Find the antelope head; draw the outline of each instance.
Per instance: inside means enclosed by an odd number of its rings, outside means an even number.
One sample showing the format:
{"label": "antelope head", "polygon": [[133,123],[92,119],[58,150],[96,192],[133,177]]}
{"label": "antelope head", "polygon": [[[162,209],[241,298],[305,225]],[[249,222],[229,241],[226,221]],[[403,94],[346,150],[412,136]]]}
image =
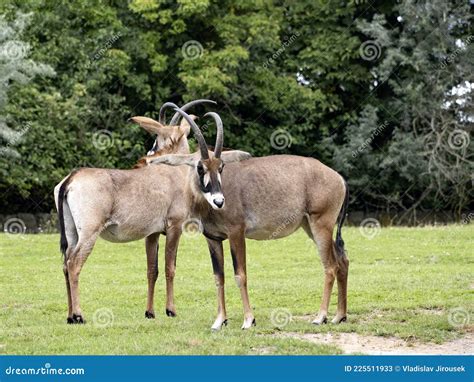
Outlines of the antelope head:
{"label": "antelope head", "polygon": [[148,162],[156,164],[161,163],[173,166],[185,165],[189,166],[194,170],[191,172],[192,180],[192,187],[193,191],[199,193],[210,205],[214,209],[220,209],[224,207],[225,203],[225,198],[222,189],[222,185],[221,174],[226,163],[236,162],[248,159],[252,156],[245,151],[234,150],[222,152],[223,144],[223,128],[222,121],[217,113],[211,112],[204,115],[204,117],[210,117],[214,119],[217,129],[217,136],[214,151],[209,151],[206,143],[201,131],[191,116],[179,108],[175,108],[176,112],[183,116],[193,130],[194,134],[199,146],[199,151],[192,154],[182,154],[164,155],[157,158],[153,158]]}
{"label": "antelope head", "polygon": [[[161,107],[159,115],[159,121],[146,117],[138,116],[130,118],[129,121],[138,124],[145,130],[156,137],[153,147],[148,152],[146,157],[141,158],[135,167],[141,167],[147,164],[147,157],[159,156],[165,154],[176,153],[189,154],[189,147],[187,137],[190,131],[190,126],[187,120],[183,119],[178,126],[177,124],[181,115],[176,112],[168,124],[166,122],[165,113],[167,108],[178,108],[175,104],[168,102]],[[215,100],[199,99],[190,102],[184,105],[180,110],[186,110],[200,103],[209,103],[216,104]],[[191,115],[192,120],[197,117]]]}

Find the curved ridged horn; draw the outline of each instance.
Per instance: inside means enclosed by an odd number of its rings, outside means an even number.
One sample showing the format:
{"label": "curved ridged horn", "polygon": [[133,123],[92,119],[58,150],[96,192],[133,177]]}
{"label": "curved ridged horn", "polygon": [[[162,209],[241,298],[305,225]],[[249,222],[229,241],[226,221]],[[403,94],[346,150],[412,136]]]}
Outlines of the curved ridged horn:
{"label": "curved ridged horn", "polygon": [[[217,104],[215,101],[206,99],[198,99],[185,104],[180,109],[180,110],[185,112],[186,111],[193,106],[194,106],[201,103],[208,103]],[[173,125],[177,124],[180,115],[177,111],[177,113],[175,113],[170,122],[169,125],[173,126]]]}
{"label": "curved ridged horn", "polygon": [[179,107],[175,104],[171,102],[167,102],[161,106],[159,113],[159,122],[164,125],[166,124],[165,118],[165,114],[166,108],[177,108]]}
{"label": "curved ridged horn", "polygon": [[209,116],[213,118],[216,124],[217,130],[216,141],[214,151],[214,157],[216,158],[220,158],[222,152],[224,136],[222,120],[218,114],[214,112],[209,112],[204,115],[204,117]]}
{"label": "curved ridged horn", "polygon": [[176,113],[184,117],[192,128],[195,137],[198,142],[202,159],[209,159],[208,150],[207,145],[201,131],[197,125],[191,117],[186,113],[180,109],[179,108],[175,108]]}

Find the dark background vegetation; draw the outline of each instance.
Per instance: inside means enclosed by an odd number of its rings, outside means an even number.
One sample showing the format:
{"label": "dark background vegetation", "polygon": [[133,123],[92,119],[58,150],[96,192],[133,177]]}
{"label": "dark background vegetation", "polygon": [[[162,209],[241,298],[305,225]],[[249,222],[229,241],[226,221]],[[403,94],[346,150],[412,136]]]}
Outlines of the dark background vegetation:
{"label": "dark background vegetation", "polygon": [[[225,146],[247,150],[256,156],[285,153],[316,157],[347,177],[352,193],[352,209],[396,211],[401,215],[419,211],[451,211],[459,216],[472,208],[473,164],[472,126],[474,115],[472,97],[474,40],[471,22],[473,3],[468,1],[328,1],[306,0],[290,1],[254,0],[232,1],[196,0],[165,1],[151,0],[107,1],[84,0],[71,2],[3,0],[0,6],[0,43],[4,48],[0,58],[0,213],[29,212],[50,212],[54,207],[52,188],[73,168],[83,166],[128,168],[151,147],[153,139],[138,127],[125,123],[132,115],[146,115],[155,118],[162,103],[172,101],[178,104],[197,98],[214,98],[226,129]],[[113,142],[109,147],[97,149],[93,135],[107,129]],[[289,141],[282,150],[271,146],[271,135],[278,129]],[[197,41],[197,54],[182,49],[190,41]],[[214,130],[209,127],[204,134],[212,141]]]}

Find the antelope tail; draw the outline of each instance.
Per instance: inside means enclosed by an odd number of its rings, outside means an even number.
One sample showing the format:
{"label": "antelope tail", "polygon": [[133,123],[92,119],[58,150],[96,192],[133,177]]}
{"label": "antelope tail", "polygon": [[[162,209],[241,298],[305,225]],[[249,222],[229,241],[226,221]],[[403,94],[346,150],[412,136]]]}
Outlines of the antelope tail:
{"label": "antelope tail", "polygon": [[342,236],[342,226],[345,220],[347,212],[349,201],[349,190],[347,182],[344,179],[345,191],[345,197],[338,218],[338,222],[336,236],[335,245],[339,256],[345,256],[344,243]]}
{"label": "antelope tail", "polygon": [[75,170],[67,177],[61,185],[59,190],[58,197],[58,217],[60,229],[60,250],[64,257],[66,253],[68,247],[68,243],[65,231],[64,210],[64,205],[67,194],[67,188],[71,180],[73,175],[75,174],[76,170]]}

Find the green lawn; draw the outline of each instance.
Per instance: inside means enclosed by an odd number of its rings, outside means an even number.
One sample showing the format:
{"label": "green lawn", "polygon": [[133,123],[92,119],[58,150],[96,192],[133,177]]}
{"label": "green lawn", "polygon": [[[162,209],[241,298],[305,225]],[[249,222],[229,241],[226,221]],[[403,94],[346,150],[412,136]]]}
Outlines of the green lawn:
{"label": "green lawn", "polygon": [[[216,313],[216,300],[214,280],[204,238],[184,238],[179,249],[177,274],[175,278],[177,318],[170,318],[164,315],[165,306],[163,257],[160,252],[160,274],[157,284],[155,310],[158,318],[147,321],[144,316],[146,297],[146,265],[143,241],[126,244],[114,244],[99,240],[81,275],[81,306],[87,323],[83,325],[66,325],[67,305],[61,258],[58,249],[58,235],[0,235],[0,353],[14,354],[336,354],[342,351],[336,347],[322,346],[295,339],[277,338],[276,332],[355,332],[382,336],[391,335],[403,338],[441,343],[460,336],[473,327],[452,325],[448,317],[453,308],[458,308],[473,321],[473,228],[469,225],[416,228],[384,228],[374,239],[368,240],[354,227],[344,229],[344,237],[350,260],[348,322],[340,325],[313,326],[307,320],[318,311],[322,291],[323,271],[316,251],[302,231],[282,240],[267,242],[248,241],[248,268],[250,296],[258,326],[246,332],[240,329],[243,317],[239,291],[234,283],[229,251],[226,242],[226,290],[229,325],[217,334],[210,331]],[[278,329],[270,318],[278,309],[292,314],[292,321]],[[95,311],[113,314],[113,324],[101,328],[99,319],[93,320]],[[335,314],[336,290],[331,301],[331,316]],[[162,239],[160,250],[165,247]]]}

